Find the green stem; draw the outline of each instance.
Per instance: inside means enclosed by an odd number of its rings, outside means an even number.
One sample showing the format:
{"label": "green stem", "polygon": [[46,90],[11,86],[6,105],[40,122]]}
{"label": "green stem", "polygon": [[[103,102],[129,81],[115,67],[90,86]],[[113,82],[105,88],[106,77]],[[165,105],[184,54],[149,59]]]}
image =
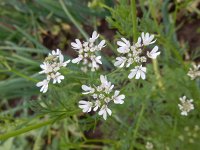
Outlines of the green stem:
{"label": "green stem", "polygon": [[10,71],[15,74],[23,78],[36,83],[37,82],[39,81],[35,79],[21,73],[16,70],[12,69]]}
{"label": "green stem", "polygon": [[68,10],[63,1],[64,0],[59,0],[59,2],[63,9],[65,13],[71,21],[77,28],[81,33],[84,37],[86,39],[90,38],[89,37],[85,31],[81,28],[81,26],[74,18]]}
{"label": "green stem", "polygon": [[136,125],[134,130],[133,137],[130,147],[130,150],[134,149],[133,148],[133,145],[135,142],[137,134],[139,127],[139,126],[141,122],[145,107],[145,102],[144,104],[143,102],[142,107],[140,111]]}
{"label": "green stem", "polygon": [[50,119],[52,120],[45,121],[41,123],[32,125],[29,126],[15,131],[13,131],[9,133],[7,133],[0,135],[0,140],[4,140],[10,138],[10,137],[14,137],[18,135],[22,134],[35,129],[45,126],[54,122],[54,119]]}
{"label": "green stem", "polygon": [[164,87],[164,86],[162,82],[160,72],[159,71],[157,59],[154,59],[153,62],[153,68],[156,76],[156,80],[157,78],[159,89],[160,87],[163,91]]}
{"label": "green stem", "polygon": [[132,7],[131,11],[132,9],[132,14],[133,28],[133,41],[136,42],[137,40],[137,24],[136,11],[136,4],[135,0],[131,0],[131,9]]}
{"label": "green stem", "polygon": [[110,144],[114,144],[117,142],[109,139],[87,139],[87,140],[82,143],[91,143],[89,142],[94,143],[99,143],[100,142]]}
{"label": "green stem", "polygon": [[102,3],[100,3],[100,6],[106,9],[111,12],[113,12],[113,9],[110,7]]}
{"label": "green stem", "polygon": [[40,49],[32,48],[24,47],[20,47],[14,46],[16,47],[12,46],[14,47],[10,46],[0,46],[0,50],[5,50],[5,51],[9,50],[14,51],[12,50],[20,51],[24,52],[22,51],[29,52],[34,52],[48,54],[49,51],[45,49]]}
{"label": "green stem", "polygon": [[48,120],[49,121],[44,121],[41,123],[36,124],[28,126],[24,128],[13,131],[12,131],[9,133],[7,133],[0,135],[0,140],[6,140],[6,139],[20,135],[35,129],[37,129],[50,124],[54,123],[56,121],[61,120],[65,118],[66,118],[66,116],[72,115],[76,114],[80,112],[80,110],[76,110],[60,116],[59,118],[55,119],[56,118],[52,119]]}

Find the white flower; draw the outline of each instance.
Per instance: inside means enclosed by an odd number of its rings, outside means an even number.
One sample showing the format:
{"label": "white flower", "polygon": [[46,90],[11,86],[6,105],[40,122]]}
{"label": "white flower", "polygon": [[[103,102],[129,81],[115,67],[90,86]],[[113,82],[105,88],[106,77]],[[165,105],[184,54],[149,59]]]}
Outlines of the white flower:
{"label": "white flower", "polygon": [[101,99],[105,98],[105,95],[103,94],[99,94],[99,98]]}
{"label": "white flower", "polygon": [[147,58],[156,59],[157,56],[161,54],[160,53],[158,50],[158,46],[155,46],[150,53],[148,50],[146,54],[144,51],[146,47],[144,47],[154,43],[155,43],[156,40],[154,40],[154,35],[150,35],[149,33],[146,33],[146,35],[143,31],[140,37],[138,37],[137,42],[132,44],[131,46],[130,42],[126,39],[121,37],[121,41],[117,41],[117,45],[119,46],[117,50],[120,54],[120,57],[117,57],[115,63],[114,61],[114,66],[121,68],[125,67],[128,68],[135,68],[130,70],[131,72],[128,76],[129,79],[132,79],[134,76],[136,80],[137,79],[141,78],[144,80],[146,77],[146,67],[142,67],[142,64],[147,62]]}
{"label": "white flower", "polygon": [[122,95],[119,95],[120,91],[116,90],[113,97],[112,98],[115,104],[123,104],[124,103],[125,95],[121,94]]}
{"label": "white flower", "polygon": [[101,60],[101,56],[96,56],[98,57],[94,57],[96,58],[93,60],[97,62],[95,63],[102,64]]}
{"label": "white flower", "polygon": [[142,41],[141,37],[138,37],[137,44],[136,42],[134,46],[137,48],[141,47],[142,45]]}
{"label": "white flower", "polygon": [[[50,59],[52,55],[53,60],[52,58],[52,62],[53,61],[52,63],[56,66],[53,67],[58,67],[59,68],[58,71],[60,68],[61,67],[66,67],[67,65],[70,61],[70,60],[64,62],[64,58],[63,54],[62,54],[60,49],[56,49],[56,51],[54,50],[53,49],[51,53],[49,53]],[[56,62],[57,59],[59,59],[59,62]],[[48,63],[48,58],[47,61]]]}
{"label": "white flower", "polygon": [[146,71],[146,67],[142,67],[142,65],[138,66],[135,67],[135,68],[131,70],[131,72],[128,76],[129,79],[133,79],[131,78],[135,77],[135,79],[139,79],[141,77],[143,80],[147,77],[145,75]]}
{"label": "white flower", "polygon": [[89,40],[90,43],[96,42],[94,41],[99,37],[99,33],[98,35],[96,31],[93,31],[92,36]]}
{"label": "white flower", "polygon": [[105,89],[105,93],[107,93],[107,94],[111,92],[114,86],[113,84],[112,86],[112,83],[108,81],[106,76],[101,75],[100,78],[101,84],[102,82],[101,87]]}
{"label": "white flower", "polygon": [[91,111],[92,109],[93,103],[88,101],[84,101],[83,100],[79,101],[79,108],[81,108],[82,109],[84,113],[87,113]]}
{"label": "white flower", "polygon": [[82,59],[83,61],[83,57],[84,56],[80,55],[78,57],[73,59],[72,62],[73,63],[77,63],[78,64]]}
{"label": "white flower", "polygon": [[105,44],[105,40],[102,40],[98,45],[98,49],[100,50],[106,46]]}
{"label": "white flower", "polygon": [[141,35],[142,39],[142,42],[144,46],[145,46],[155,43],[156,40],[153,41],[154,37],[154,35],[150,35],[149,33],[144,34],[144,32],[143,31]]}
{"label": "white flower", "polygon": [[97,111],[97,109],[101,106],[101,102],[98,100],[95,101],[95,102],[93,111]]}
{"label": "white flower", "polygon": [[181,111],[181,115],[186,116],[189,114],[187,113],[194,109],[194,105],[192,104],[193,100],[192,99],[188,100],[187,101],[186,96],[181,97],[179,98],[181,102],[181,104],[178,104],[178,106]]}
{"label": "white flower", "polygon": [[110,83],[112,82],[108,82],[108,85],[104,87],[105,89],[105,93],[109,94],[112,90],[114,87],[115,86]]}
{"label": "white flower", "polygon": [[121,46],[116,50],[120,53],[128,53],[130,50],[130,42],[124,38],[121,38],[122,41],[117,41],[117,45]]}
{"label": "white flower", "polygon": [[60,83],[62,82],[60,81],[64,79],[64,78],[63,74],[62,76],[61,73],[57,72],[55,74],[53,73],[52,72],[49,76],[49,78],[53,79],[53,84]]}
{"label": "white flower", "polygon": [[99,112],[98,113],[99,115],[103,115],[104,120],[108,119],[107,118],[107,114],[111,116],[112,112],[107,106],[108,105],[103,105]]}
{"label": "white flower", "polygon": [[146,62],[147,60],[147,58],[143,56],[141,57],[140,58],[140,62]]}
{"label": "white flower", "polygon": [[130,67],[131,64],[133,64],[134,60],[133,58],[128,58],[126,66],[127,68]]}
{"label": "white flower", "polygon": [[68,60],[64,62],[64,57],[61,53],[59,56],[59,62],[60,60],[59,65],[59,67],[66,67],[68,63],[70,63],[71,60]]}
{"label": "white flower", "polygon": [[[99,36],[96,31],[94,31],[91,38],[88,39],[88,41],[84,42],[81,43],[81,41],[77,39],[75,40],[76,41],[71,43],[72,48],[76,50],[79,54],[78,53],[78,57],[73,59],[72,62],[73,63],[79,64],[82,60],[84,65],[91,68],[91,71],[94,71],[98,69],[99,68],[99,64],[102,64],[101,60],[101,56],[96,56],[97,53],[95,52],[99,51],[106,46],[105,44],[105,40],[103,40],[97,45],[94,43],[97,39]],[[84,68],[84,70],[87,70],[87,68]],[[85,63],[86,61],[87,59],[87,63]]]}
{"label": "white flower", "polygon": [[50,55],[59,56],[61,53],[62,52],[58,49],[55,50],[57,51],[53,50],[51,51],[53,52],[48,54]]}
{"label": "white flower", "polygon": [[96,102],[93,102],[89,103],[84,101],[83,103],[81,100],[81,105],[84,105],[80,107],[80,104],[79,106],[81,109],[85,108],[84,110],[86,113],[89,109],[90,112],[91,110],[96,111],[100,108],[99,112],[98,114],[103,116],[103,117],[106,121],[107,117],[107,114],[111,115],[112,111],[108,108],[108,105],[112,102],[116,104],[122,104],[124,103],[125,95],[121,94],[122,95],[119,95],[120,91],[116,90],[114,93],[113,90],[114,85],[112,85],[112,83],[108,81],[106,76],[102,75],[101,74],[100,79],[101,84],[97,86],[93,85],[93,86],[82,85],[82,88],[84,92],[81,94],[87,94],[92,97],[92,99]]}
{"label": "white flower", "polygon": [[190,69],[187,75],[191,77],[191,80],[193,80],[197,78],[198,77],[200,77],[200,64],[198,65],[193,64],[193,68],[190,68]]}
{"label": "white flower", "polygon": [[82,89],[86,92],[81,93],[84,94],[94,93],[95,89],[86,85],[82,85]]}
{"label": "white flower", "polygon": [[71,45],[73,49],[82,49],[82,44],[79,39],[75,39],[75,42],[72,42]]}
{"label": "white flower", "polygon": [[147,56],[152,59],[156,59],[157,56],[160,55],[160,52],[158,52],[158,46],[155,46],[152,50],[151,52],[147,51]]}
{"label": "white flower", "polygon": [[107,105],[111,100],[111,98],[110,97],[106,97],[105,96],[104,101],[106,104]]}
{"label": "white flower", "polygon": [[53,69],[52,65],[47,62],[42,62],[44,63],[39,66],[43,69],[43,70],[38,73],[40,74],[47,74],[53,71]]}
{"label": "white flower", "polygon": [[101,60],[101,56],[96,56],[98,57],[91,57],[92,62],[91,65],[92,70],[94,70],[94,71],[99,68],[99,65],[97,64],[102,64]]}
{"label": "white flower", "polygon": [[100,75],[100,79],[101,83],[103,86],[103,87],[108,85],[108,81],[106,76],[102,75]]}
{"label": "white flower", "polygon": [[48,89],[48,85],[49,81],[45,79],[45,80],[42,81],[37,83],[36,85],[37,87],[41,87],[40,92],[45,93],[46,93]]}
{"label": "white flower", "polygon": [[125,64],[127,60],[126,57],[117,57],[116,59],[116,63],[115,61],[114,66],[116,66],[120,68],[124,67]]}
{"label": "white flower", "polygon": [[94,94],[92,95],[94,99],[97,99],[98,95],[96,94]]}
{"label": "white flower", "polygon": [[145,146],[146,149],[149,150],[153,149],[153,144],[149,142],[147,142]]}
{"label": "white flower", "polygon": [[42,70],[42,71],[39,72],[39,74],[46,74],[46,79],[38,83],[36,86],[40,87],[41,85],[42,87],[40,91],[44,93],[47,92],[48,88],[48,84],[52,78],[53,82],[53,84],[57,83],[61,83],[61,80],[65,79],[63,78],[65,77],[58,72],[61,68],[62,67],[66,67],[70,60],[66,61],[64,61],[64,57],[59,49],[56,49],[56,51],[54,50],[46,57],[44,62],[40,66]]}

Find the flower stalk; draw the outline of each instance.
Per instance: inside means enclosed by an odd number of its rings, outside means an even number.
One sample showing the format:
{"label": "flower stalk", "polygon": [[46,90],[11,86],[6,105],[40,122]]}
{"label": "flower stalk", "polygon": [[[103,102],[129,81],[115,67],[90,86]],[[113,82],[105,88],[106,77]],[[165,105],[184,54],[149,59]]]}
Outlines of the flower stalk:
{"label": "flower stalk", "polygon": [[136,11],[136,4],[135,0],[131,0],[132,14],[133,28],[133,41],[136,42],[137,38],[137,24]]}
{"label": "flower stalk", "polygon": [[66,114],[65,115],[61,115],[59,118],[55,119],[56,118],[45,121],[43,121],[40,123],[31,125],[24,128],[13,131],[8,133],[2,134],[0,136],[0,140],[6,140],[6,139],[20,135],[30,131],[36,129],[49,125],[55,122],[56,121],[61,120],[67,117],[66,116],[67,114],[67,116],[76,114],[80,112],[80,110],[76,110],[71,112],[70,112]]}
{"label": "flower stalk", "polygon": [[133,141],[132,141],[130,146],[130,150],[132,150],[134,145],[133,145],[135,142],[136,138],[139,128],[139,126],[141,122],[145,108],[145,104],[146,106],[145,102],[143,102],[141,110],[140,110],[138,118],[136,123],[135,128],[133,132]]}
{"label": "flower stalk", "polygon": [[159,89],[160,87],[163,91],[164,90],[164,86],[162,81],[161,76],[159,71],[157,59],[153,59],[152,62],[153,60],[153,67],[156,77],[158,83]]}
{"label": "flower stalk", "polygon": [[82,29],[81,25],[77,22],[68,10],[63,1],[64,0],[59,0],[59,2],[63,9],[66,14],[71,21],[77,28],[84,37],[86,39],[90,38],[89,37],[86,32]]}
{"label": "flower stalk", "polygon": [[17,136],[30,131],[36,129],[40,128],[47,125],[52,124],[54,121],[54,119],[50,119],[52,120],[44,121],[44,122],[32,125],[29,126],[18,130],[16,130],[12,132],[7,133],[0,135],[0,140],[4,140],[9,138]]}

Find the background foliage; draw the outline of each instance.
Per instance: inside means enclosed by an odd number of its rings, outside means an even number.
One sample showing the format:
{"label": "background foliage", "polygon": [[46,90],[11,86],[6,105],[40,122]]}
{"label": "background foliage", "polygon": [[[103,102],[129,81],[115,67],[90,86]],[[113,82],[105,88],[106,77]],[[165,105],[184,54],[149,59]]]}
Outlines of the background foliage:
{"label": "background foliage", "polygon": [[[41,149],[110,149],[144,149],[148,141],[154,145],[154,149],[172,150],[177,149],[184,150],[196,150],[200,148],[199,125],[200,94],[199,90],[200,80],[191,81],[187,74],[192,61],[199,62],[199,49],[200,13],[198,0],[171,1],[167,0],[141,0],[136,2],[137,18],[132,17],[133,8],[129,0],[95,0],[91,1],[83,0],[36,0],[32,1],[26,0],[0,0],[0,103],[0,150]],[[59,48],[63,50],[66,58],[71,58],[76,55],[70,47],[70,42],[77,38],[85,39],[95,30],[102,34],[102,39],[107,39],[107,48],[102,53],[104,65],[101,71],[84,73],[76,66],[71,64],[61,72],[66,76],[64,82],[57,86],[51,85],[48,93],[43,96],[35,85],[43,76],[38,75],[40,63],[43,61],[49,50]],[[161,53],[157,61],[148,64],[147,81],[127,80],[129,71],[115,68],[112,63],[116,55],[116,41],[122,36],[132,40],[133,36],[133,18],[137,22],[137,32],[134,32],[137,36],[142,32],[155,33]],[[98,83],[99,74],[107,74],[109,80],[126,95],[125,104],[112,107],[113,115],[104,122],[96,113],[83,114],[77,106],[78,102],[82,97],[80,88],[82,84],[91,83]],[[178,107],[179,99],[183,94],[194,100],[195,110],[190,113],[188,117],[181,116]]]}

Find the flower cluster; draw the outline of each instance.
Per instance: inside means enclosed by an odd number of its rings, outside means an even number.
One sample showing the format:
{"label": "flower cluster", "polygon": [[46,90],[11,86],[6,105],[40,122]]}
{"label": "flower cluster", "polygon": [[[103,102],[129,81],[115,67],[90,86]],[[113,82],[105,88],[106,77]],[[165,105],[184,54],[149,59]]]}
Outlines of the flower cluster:
{"label": "flower cluster", "polygon": [[186,96],[181,97],[179,98],[181,102],[181,104],[178,104],[178,106],[181,111],[181,115],[186,116],[187,116],[190,111],[194,109],[194,105],[192,104],[193,100],[192,99],[188,100],[187,101]]}
{"label": "flower cluster", "polygon": [[154,35],[150,35],[149,33],[144,34],[144,32],[142,32],[141,37],[138,38],[137,43],[136,43],[132,45],[130,43],[127,39],[123,38],[121,38],[121,41],[117,41],[117,45],[120,47],[116,50],[121,54],[124,56],[117,57],[115,62],[114,64],[115,66],[120,68],[124,67],[129,68],[134,68],[130,70],[130,74],[128,76],[129,79],[135,78],[136,79],[142,78],[144,80],[146,77],[146,67],[143,67],[142,64],[146,62],[147,62],[147,57],[151,58],[152,59],[156,59],[157,56],[161,54],[160,53],[158,50],[158,46],[156,46],[149,52],[148,50],[145,55],[144,49],[145,47],[154,43],[155,43],[156,40],[154,40]]}
{"label": "flower cluster", "polygon": [[61,67],[66,67],[70,60],[64,62],[64,57],[59,49],[58,48],[55,52],[53,49],[52,53],[48,53],[50,54],[46,57],[44,62],[40,66],[42,69],[43,70],[38,73],[41,74],[46,74],[46,79],[45,79],[42,81],[37,83],[36,85],[37,87],[41,87],[40,92],[46,93],[48,89],[48,85],[51,79],[53,80],[53,84],[60,83],[62,82],[60,81],[64,79],[64,77],[59,71]]}
{"label": "flower cluster", "polygon": [[93,100],[94,101],[87,101],[83,100],[79,101],[79,107],[86,113],[90,112],[91,110],[96,111],[100,108],[99,112],[98,113],[99,115],[103,115],[103,117],[106,121],[107,117],[107,113],[109,115],[111,115],[112,111],[108,108],[108,105],[112,102],[114,102],[116,104],[122,104],[124,103],[125,95],[121,94],[120,96],[120,91],[117,90],[113,91],[114,85],[110,84],[112,83],[108,81],[106,76],[101,75],[100,77],[101,85],[97,86],[92,86],[82,85],[82,88],[84,92],[82,94],[88,95],[92,96]]}
{"label": "flower cluster", "polygon": [[88,69],[88,67],[91,68],[91,71],[94,71],[98,69],[100,64],[102,64],[101,60],[101,56],[97,56],[96,54],[97,52],[102,50],[103,47],[105,47],[105,40],[102,40],[97,46],[95,43],[99,36],[96,31],[94,31],[91,38],[86,42],[80,43],[82,42],[78,39],[74,40],[76,41],[71,43],[72,48],[76,50],[78,53],[78,57],[72,60],[72,63],[79,64],[82,60],[84,67],[82,69],[85,73]]}
{"label": "flower cluster", "polygon": [[148,150],[152,150],[153,148],[153,144],[152,143],[147,141],[146,145],[145,146],[146,149]]}
{"label": "flower cluster", "polygon": [[193,64],[193,68],[190,68],[190,69],[187,75],[190,76],[192,80],[197,79],[195,78],[200,77],[200,64],[197,65]]}
{"label": "flower cluster", "polygon": [[194,143],[196,139],[197,140],[198,140],[200,128],[199,125],[194,125],[194,127],[190,127],[188,126],[184,127],[184,131],[183,134],[182,134],[178,136],[179,140],[190,143]]}

